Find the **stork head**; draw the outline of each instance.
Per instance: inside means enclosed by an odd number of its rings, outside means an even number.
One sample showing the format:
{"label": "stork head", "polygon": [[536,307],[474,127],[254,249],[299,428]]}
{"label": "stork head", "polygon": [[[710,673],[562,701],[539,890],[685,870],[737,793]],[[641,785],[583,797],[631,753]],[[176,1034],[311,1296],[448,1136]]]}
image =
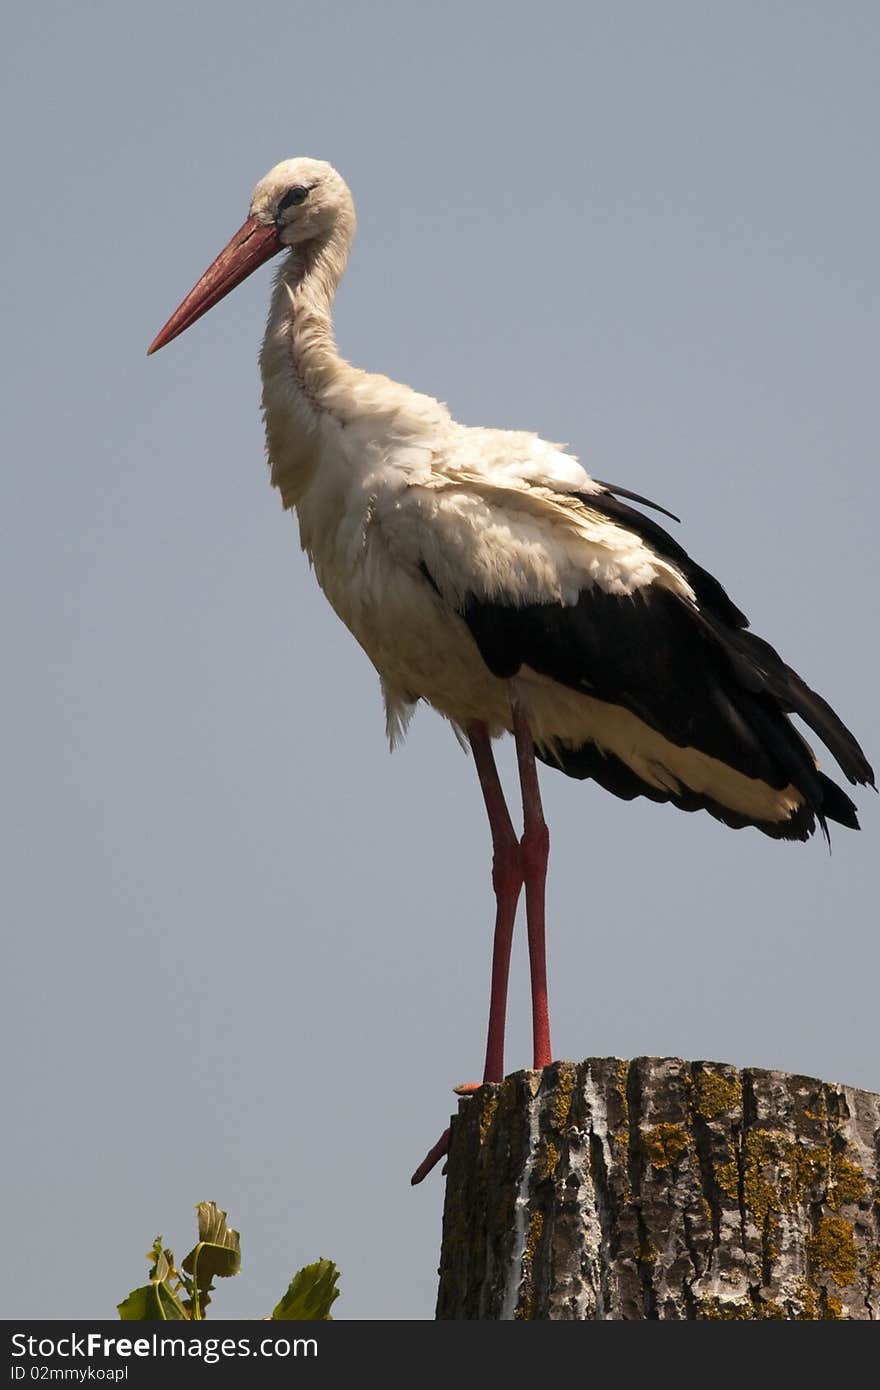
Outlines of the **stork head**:
{"label": "stork head", "polygon": [[282,246],[293,246],[327,237],[341,222],[353,226],[354,215],[351,194],[343,179],[329,163],[307,158],[291,158],[278,164],[257,184],[252,197],[249,212],[262,224],[275,226]]}
{"label": "stork head", "polygon": [[348,187],[335,169],[327,162],[300,157],[286,160],[273,167],[256,186],[251,201],[247,220],[212,263],[159,333],[148,350],[148,356],[175,338],[211,308],[260,265],[283,249],[326,240],[335,230],[341,229],[347,242],[354,231],[354,207]]}

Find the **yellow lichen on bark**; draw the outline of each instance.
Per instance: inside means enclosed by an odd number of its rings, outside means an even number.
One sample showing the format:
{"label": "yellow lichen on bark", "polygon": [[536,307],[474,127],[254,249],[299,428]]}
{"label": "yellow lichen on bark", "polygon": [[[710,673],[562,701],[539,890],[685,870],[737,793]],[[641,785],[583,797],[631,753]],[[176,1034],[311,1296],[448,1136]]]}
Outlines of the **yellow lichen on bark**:
{"label": "yellow lichen on bark", "polygon": [[858,1255],[852,1226],[842,1218],[825,1216],[819,1223],[815,1233],[809,1243],[810,1258],[816,1266],[828,1273],[838,1286],[843,1287],[853,1282],[858,1269]]}
{"label": "yellow lichen on bark", "polygon": [[560,1069],[557,1092],[553,1107],[553,1122],[555,1127],[560,1134],[565,1131],[569,1117],[576,1073],[574,1066],[564,1065]]}
{"label": "yellow lichen on bark", "polygon": [[485,1145],[487,1138],[498,1108],[498,1094],[492,1094],[484,1101],[479,1118],[479,1138],[481,1147]]}
{"label": "yellow lichen on bark", "polygon": [[544,1218],[542,1212],[536,1212],[531,1221],[522,1260],[522,1277],[520,1301],[515,1312],[515,1319],[520,1320],[528,1320],[532,1318],[534,1307],[533,1269],[535,1252],[543,1232]]}
{"label": "yellow lichen on bark", "polygon": [[559,1151],[556,1145],[551,1141],[547,1141],[545,1149],[543,1171],[543,1178],[550,1178],[554,1175],[559,1159]]}
{"label": "yellow lichen on bark", "polygon": [[838,1211],[841,1206],[851,1203],[859,1203],[867,1193],[867,1182],[864,1172],[858,1165],[839,1154],[833,1154],[831,1158],[830,1169],[826,1199],[829,1206]]}
{"label": "yellow lichen on bark", "polygon": [[664,1122],[645,1131],[641,1137],[642,1147],[649,1162],[656,1170],[674,1166],[688,1147],[688,1137],[686,1132],[680,1125]]}
{"label": "yellow lichen on bark", "polygon": [[706,1120],[712,1120],[723,1112],[739,1108],[742,1103],[742,1085],[739,1078],[730,1079],[718,1073],[703,1070],[698,1074],[696,1080],[696,1098],[694,1104],[695,1111]]}

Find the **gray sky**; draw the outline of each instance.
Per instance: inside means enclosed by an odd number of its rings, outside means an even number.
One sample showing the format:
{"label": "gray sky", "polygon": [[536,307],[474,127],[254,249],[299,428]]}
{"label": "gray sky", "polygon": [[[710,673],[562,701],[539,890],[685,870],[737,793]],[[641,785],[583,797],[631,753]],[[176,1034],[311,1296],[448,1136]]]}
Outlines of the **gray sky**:
{"label": "gray sky", "polygon": [[[252,185],[279,158],[304,153],[337,163],[356,195],[361,228],[338,305],[338,340],[349,358],[442,397],[466,423],[532,428],[571,447],[597,475],[646,493],[682,515],[681,540],[879,757],[876,556],[880,10],[875,3],[327,3],[19,5],[6,27],[2,82],[5,181],[3,591],[6,596],[3,743],[5,1175],[3,1316],[106,1317],[147,1271],[141,1254],[159,1231],[182,1254],[193,1240],[193,1203],[214,1197],[243,1232],[244,1272],[216,1296],[218,1316],[267,1313],[297,1265],[326,1254],[343,1268],[340,1318],[432,1317],[443,1186],[438,1173],[413,1192],[407,1176],[448,1120],[454,1083],[480,1077],[492,930],[488,837],[474,771],[436,715],[420,712],[404,751],[388,757],[376,674],[320,595],[264,469],[256,359],[271,277],[266,269],[149,363],[145,346],[245,215]],[[543,773],[552,844],[548,910],[551,1005],[556,1056],[672,1054],[783,1068],[880,1089],[876,1037],[878,812],[872,794],[858,794],[864,832],[793,847]],[[507,1067],[530,1062],[525,950],[517,936]]]}

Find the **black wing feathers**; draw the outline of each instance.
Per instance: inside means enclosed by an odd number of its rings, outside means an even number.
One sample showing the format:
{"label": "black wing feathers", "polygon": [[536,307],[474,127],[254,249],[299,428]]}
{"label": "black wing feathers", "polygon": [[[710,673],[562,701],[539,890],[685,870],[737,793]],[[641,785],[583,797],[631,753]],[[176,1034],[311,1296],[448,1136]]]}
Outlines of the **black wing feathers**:
{"label": "black wing feathers", "polygon": [[678,516],[662,506],[639,494],[617,485],[595,479],[596,485],[609,493],[633,501],[661,513],[677,523],[681,520]]}
{"label": "black wing feathers", "polygon": [[635,533],[659,556],[673,563],[689,583],[701,605],[705,605],[714,610],[723,621],[735,627],[748,627],[748,619],[732,602],[721,584],[710,574],[694,562],[682,546],[659,524],[615,497],[580,492],[577,497],[590,509],[600,512],[610,520]]}
{"label": "black wing feathers", "polygon": [[[558,756],[535,749],[537,757],[551,767],[558,767],[569,776],[581,779],[590,778],[615,795],[628,801],[640,796],[657,803],[672,802],[678,809],[688,812],[703,810],[730,828],[741,829],[757,823],[708,797],[683,788],[677,793],[661,790],[645,782],[612,753],[603,753],[592,743],[576,749],[560,748]],[[758,822],[758,828],[772,838],[783,840],[806,840],[814,829],[815,817],[813,809],[805,804],[786,822]],[[858,830],[858,824],[851,801],[830,781],[829,786],[844,799],[849,809],[845,814],[835,815],[827,806],[823,815]]]}
{"label": "black wing feathers", "polygon": [[873,771],[857,741],[825,700],[810,688],[794,670],[787,665],[771,645],[751,632],[727,631],[711,613],[701,613],[700,617],[723,648],[740,683],[747,688],[767,692],[785,713],[795,713],[813,730],[833,755],[850,782],[854,784],[873,784]]}
{"label": "black wing feathers", "polygon": [[470,596],[460,611],[489,669],[499,678],[512,678],[522,665],[603,702],[625,707],[675,746],[695,748],[778,791],[793,783],[806,802],[785,822],[757,822],[684,787],[668,792],[645,783],[625,762],[591,744],[538,754],[573,777],[591,778],[619,797],[671,801],[684,810],[705,809],[731,827],[754,824],[774,838],[807,839],[817,819],[824,830],[826,819],[857,829],[856,809],[849,797],[816,766],[811,751],[785,715],[795,713],[824,741],[851,782],[873,783],[873,773],[860,747],[829,705],[806,685],[769,644],[746,630],[749,623],[716,579],[698,565],[659,524],[610,493],[645,501],[624,489],[601,483],[606,492],[577,494],[585,506],[639,536],[652,551],[678,568],[696,595],[696,607],[661,585],[648,585],[628,597],[608,593],[595,583],[584,588],[573,606],[554,603],[517,605]]}
{"label": "black wing feathers", "polygon": [[[492,673],[510,679],[522,665],[609,704],[622,705],[676,746],[697,748],[747,776],[760,779],[778,791],[790,783],[792,761],[798,761],[806,781],[813,763],[804,745],[765,695],[733,690],[728,664],[719,645],[704,634],[687,606],[670,590],[650,587],[623,598],[593,586],[582,591],[575,605],[539,604],[512,607],[496,602],[470,600],[461,613]],[[768,728],[774,714],[794,741],[792,745],[781,731],[768,742]]]}

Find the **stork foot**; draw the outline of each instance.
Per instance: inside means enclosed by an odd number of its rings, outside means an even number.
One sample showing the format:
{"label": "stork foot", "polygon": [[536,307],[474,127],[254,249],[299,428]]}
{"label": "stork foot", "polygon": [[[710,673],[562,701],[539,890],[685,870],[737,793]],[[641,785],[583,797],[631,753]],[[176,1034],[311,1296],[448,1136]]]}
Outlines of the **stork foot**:
{"label": "stork foot", "polygon": [[[422,1182],[441,1159],[445,1158],[448,1153],[451,1130],[447,1128],[416,1169],[411,1178],[411,1185],[416,1185]],[[468,1098],[480,1089],[484,1083],[475,1083],[463,1083],[453,1088],[455,1094],[463,1098]],[[447,1170],[447,1166],[445,1162],[440,1173],[445,1174]]]}
{"label": "stork foot", "polygon": [[[450,1138],[450,1129],[447,1128],[416,1169],[411,1178],[411,1185],[416,1185],[422,1182],[433,1169],[439,1161],[445,1157],[448,1153]],[[447,1166],[444,1162],[442,1173],[446,1172]]]}

